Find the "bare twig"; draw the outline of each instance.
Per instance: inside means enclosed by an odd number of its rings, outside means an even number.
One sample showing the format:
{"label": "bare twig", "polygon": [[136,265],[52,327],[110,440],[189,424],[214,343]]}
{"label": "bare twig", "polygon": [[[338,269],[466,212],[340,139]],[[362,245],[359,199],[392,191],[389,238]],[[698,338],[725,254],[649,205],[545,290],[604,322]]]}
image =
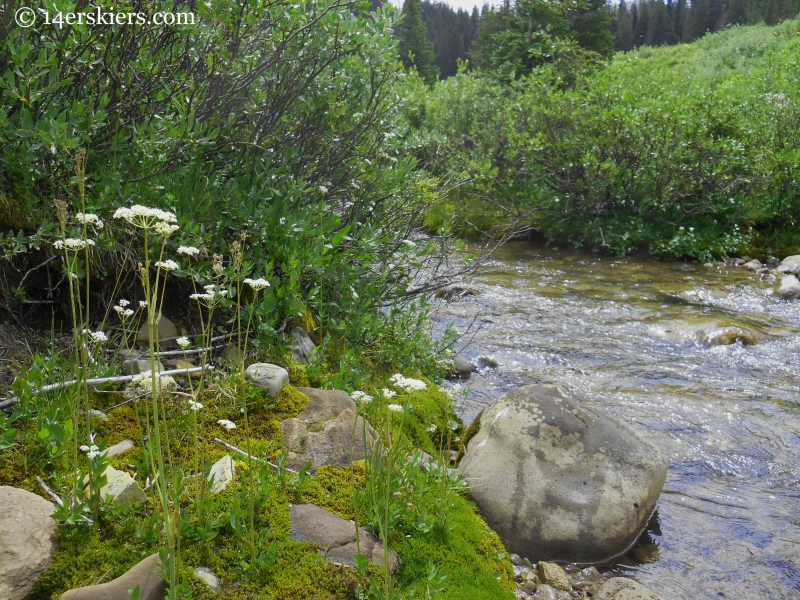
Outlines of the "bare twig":
{"label": "bare twig", "polygon": [[37,481],[43,489],[57,504],[63,508],[63,503],[61,499],[44,481],[40,476],[36,476]]}
{"label": "bare twig", "polygon": [[[279,466],[267,460],[250,455],[246,452],[224,441],[219,438],[215,437],[214,441],[244,456],[256,461],[265,463],[277,470]],[[284,468],[287,472],[298,473],[298,472],[289,468],[285,467]],[[311,474],[308,471],[307,474]]]}

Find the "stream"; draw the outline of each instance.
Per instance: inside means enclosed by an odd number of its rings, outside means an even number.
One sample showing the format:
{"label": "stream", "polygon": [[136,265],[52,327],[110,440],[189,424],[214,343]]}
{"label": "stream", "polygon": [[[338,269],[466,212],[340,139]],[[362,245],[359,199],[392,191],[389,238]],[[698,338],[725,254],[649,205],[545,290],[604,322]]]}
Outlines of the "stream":
{"label": "stream", "polygon": [[460,339],[463,355],[480,367],[469,382],[469,392],[460,405],[461,416],[467,424],[493,399],[514,386],[534,382],[555,384],[574,397],[630,424],[658,446],[668,458],[669,469],[654,521],[633,550],[613,564],[600,566],[606,576],[629,575],[668,600],[722,599],[800,599],[800,468],[800,301],[781,301],[771,294],[777,285],[774,277],[761,278],[740,267],[690,265],[544,249],[520,241],[506,244],[493,255],[486,273],[476,278],[464,297],[440,303],[434,321],[438,331],[451,321],[459,332],[471,331]]}

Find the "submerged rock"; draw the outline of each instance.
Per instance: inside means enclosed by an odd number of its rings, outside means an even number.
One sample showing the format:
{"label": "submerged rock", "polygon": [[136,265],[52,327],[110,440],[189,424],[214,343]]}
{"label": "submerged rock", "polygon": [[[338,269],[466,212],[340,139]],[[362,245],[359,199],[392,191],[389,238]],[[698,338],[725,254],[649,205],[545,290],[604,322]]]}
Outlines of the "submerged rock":
{"label": "submerged rock", "polygon": [[269,393],[272,397],[277,397],[280,393],[284,385],[289,384],[289,378],[288,371],[280,366],[268,363],[255,363],[247,367],[245,374],[247,379],[251,381],[258,387],[262,389],[267,389]]}
{"label": "submerged rock", "polygon": [[297,326],[293,329],[292,338],[292,356],[294,360],[300,363],[308,363],[313,355],[316,346],[303,327]]}
{"label": "submerged rock", "polygon": [[662,597],[652,592],[637,582],[631,579],[620,577],[616,577],[606,581],[594,596],[592,600],[664,600]]}
{"label": "submerged rock", "polygon": [[756,259],[754,259],[742,265],[750,271],[757,271],[763,267],[762,263]]}
{"label": "submerged rock", "polygon": [[795,275],[789,275],[781,278],[780,287],[775,291],[775,295],[783,299],[795,299],[800,298],[800,281]]}
{"label": "submerged rock", "polygon": [[446,379],[451,380],[465,380],[470,378],[474,368],[471,362],[465,357],[461,355],[456,355],[453,359],[455,366],[453,370],[447,373]]}
{"label": "submerged rock", "polygon": [[[354,560],[360,547],[360,552],[371,562],[384,565],[385,557],[382,543],[376,536],[362,528],[358,527],[359,547],[356,543],[356,529],[353,522],[347,521],[328,511],[313,504],[291,505],[291,538],[296,541],[310,542],[319,545],[325,559],[329,562],[347,565],[351,568],[355,566]],[[390,555],[388,560],[390,572],[394,573],[400,563],[398,556],[394,551],[390,551]]]}
{"label": "submerged rock", "polygon": [[162,573],[162,566],[158,554],[153,554],[141,561],[124,574],[108,583],[78,588],[65,592],[60,600],[125,600],[129,599],[128,590],[139,588],[139,600],[161,600],[166,596],[167,585]]}
{"label": "submerged rock", "polygon": [[296,418],[286,419],[280,422],[283,446],[289,451],[288,466],[296,470],[301,469],[307,461],[311,461],[313,471],[325,464],[330,464],[340,467],[350,465],[351,455],[354,462],[366,458],[365,448],[371,448],[378,438],[372,426],[361,417],[356,415],[357,410],[354,402],[346,392],[340,391],[301,387],[297,390],[310,398],[309,402]]}
{"label": "submerged rock", "polygon": [[667,460],[654,445],[622,422],[581,406],[554,386],[530,385],[513,389],[490,404],[480,416],[480,430],[470,441],[459,469],[469,485],[469,494],[490,526],[500,535],[509,551],[540,560],[555,560],[569,562],[602,562],[624,552],[645,528],[654,509],[667,472]]}
{"label": "submerged rock", "polygon": [[37,580],[51,566],[56,544],[56,523],[51,516],[54,506],[42,497],[25,490],[7,486],[0,486],[0,597],[4,600],[22,600],[28,596]]}
{"label": "submerged rock", "polygon": [[739,342],[746,346],[754,345],[758,342],[755,334],[742,328],[734,327],[727,327],[729,328],[715,329],[701,332],[699,336],[699,341],[704,345],[711,346],[730,345]]}

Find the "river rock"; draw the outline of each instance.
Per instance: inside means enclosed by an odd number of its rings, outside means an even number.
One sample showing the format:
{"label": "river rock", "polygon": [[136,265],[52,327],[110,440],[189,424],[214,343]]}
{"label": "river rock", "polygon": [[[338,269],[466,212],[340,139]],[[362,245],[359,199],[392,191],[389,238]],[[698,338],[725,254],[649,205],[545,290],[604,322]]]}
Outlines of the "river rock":
{"label": "river rock", "polygon": [[[291,538],[296,541],[309,542],[319,545],[324,557],[328,562],[346,565],[350,567],[355,567],[354,559],[358,551],[356,542],[354,522],[343,519],[332,513],[314,504],[291,505]],[[358,528],[360,551],[371,562],[384,565],[383,543],[374,535],[360,527]],[[389,562],[390,573],[394,573],[400,563],[398,556],[394,551],[390,551]]]}
{"label": "river rock", "polygon": [[500,535],[509,551],[540,560],[589,563],[605,561],[625,551],[637,538],[646,525],[654,509],[667,472],[667,460],[654,445],[621,421],[605,416],[596,408],[588,409],[578,404],[556,387],[547,385],[530,385],[513,389],[494,401],[481,413],[479,431],[470,441],[459,469],[469,486],[469,494],[490,526]]}
{"label": "river rock", "polygon": [[129,599],[128,590],[139,587],[139,600],[161,600],[165,597],[167,590],[167,585],[162,573],[162,566],[158,554],[153,554],[141,561],[124,574],[108,583],[78,588],[70,590],[63,594],[60,600],[125,600]]}
{"label": "river rock", "polygon": [[219,591],[220,583],[214,572],[210,569],[206,567],[200,567],[194,570],[194,575],[205,583],[211,592],[215,594]]}
{"label": "river rock", "polygon": [[292,356],[294,360],[300,363],[308,363],[313,355],[314,351],[316,347],[314,343],[308,335],[303,327],[297,326],[293,329],[292,338]]}
{"label": "river rock", "polygon": [[279,366],[268,363],[255,363],[247,367],[245,374],[247,379],[251,381],[258,387],[269,391],[270,396],[275,397],[279,395],[284,385],[289,383],[289,376],[287,370]]}
{"label": "river rock", "polygon": [[743,266],[749,270],[750,271],[757,271],[763,267],[762,263],[756,259],[753,259],[753,260],[746,262]]}
{"label": "river rock", "polygon": [[[175,339],[165,339],[168,338],[175,338],[179,335],[177,329],[171,321],[162,315],[157,324],[157,333],[159,340],[158,346],[162,349],[176,348],[177,346]],[[141,326],[136,337],[136,343],[141,346],[149,346],[149,326],[146,321]]]}
{"label": "river rock", "polygon": [[235,477],[235,467],[231,455],[226,455],[214,463],[210,470],[208,478],[210,482],[213,475],[213,483],[209,491],[213,494],[223,491],[229,483],[233,481]]}
{"label": "river rock", "polygon": [[[121,371],[123,375],[135,375],[151,371],[151,364],[149,359],[135,359],[133,360],[125,360],[121,366]],[[155,366],[158,373],[166,370],[162,362],[156,361]]]}
{"label": "river rock", "polygon": [[110,458],[114,456],[125,452],[135,447],[134,443],[130,440],[126,439],[104,450],[102,454]]}
{"label": "river rock", "polygon": [[[130,503],[147,503],[147,497],[144,492],[130,475],[126,472],[107,466],[104,472],[107,482],[100,490],[100,495],[104,498],[109,497],[113,498],[113,504]],[[88,475],[84,481],[84,485],[88,485]]]}
{"label": "river rock", "polygon": [[572,586],[570,581],[566,573],[562,567],[557,564],[544,561],[539,562],[538,577],[543,583],[560,590],[569,591]]}
{"label": "river rock", "polygon": [[664,600],[662,597],[652,592],[637,582],[631,579],[620,577],[616,577],[606,581],[594,596],[592,600]]}
{"label": "river rock", "polygon": [[539,584],[535,592],[531,598],[534,600],[560,600],[558,592],[555,588],[547,584]]}
{"label": "river rock", "polygon": [[781,278],[780,287],[775,291],[775,295],[783,299],[795,299],[800,298],[800,281],[795,275],[789,275]]}
{"label": "river rock", "polygon": [[573,576],[573,586],[580,589],[590,587],[597,584],[602,584],[605,580],[603,576],[596,567],[592,566],[583,569]]}
{"label": "river rock", "polygon": [[357,410],[354,402],[346,392],[335,390],[325,390],[301,387],[297,390],[309,397],[309,402],[296,418],[281,420],[282,443],[289,453],[287,466],[297,470],[301,469],[308,460],[312,462],[312,471],[327,463],[341,468],[350,464],[351,454],[354,461],[366,458],[365,448],[371,448],[378,438],[372,426],[361,417],[356,415]]}
{"label": "river rock", "polygon": [[7,600],[20,600],[26,598],[41,575],[50,567],[55,549],[56,523],[52,517],[53,505],[42,497],[22,489],[6,486],[0,486],[0,598]]}
{"label": "river rock", "polygon": [[698,338],[701,343],[706,346],[712,346],[731,345],[739,341],[743,346],[755,345],[758,340],[754,333],[738,327],[724,327],[700,332]]}
{"label": "river rock", "polygon": [[472,364],[468,359],[461,355],[456,355],[453,359],[455,365],[453,370],[446,374],[446,378],[449,380],[465,380],[470,378],[474,368]]}
{"label": "river rock", "polygon": [[783,259],[780,264],[777,268],[778,271],[785,274],[800,274],[800,255],[793,255]]}
{"label": "river rock", "polygon": [[771,257],[766,260],[766,265],[772,267],[776,266],[777,265],[782,261],[776,257]]}

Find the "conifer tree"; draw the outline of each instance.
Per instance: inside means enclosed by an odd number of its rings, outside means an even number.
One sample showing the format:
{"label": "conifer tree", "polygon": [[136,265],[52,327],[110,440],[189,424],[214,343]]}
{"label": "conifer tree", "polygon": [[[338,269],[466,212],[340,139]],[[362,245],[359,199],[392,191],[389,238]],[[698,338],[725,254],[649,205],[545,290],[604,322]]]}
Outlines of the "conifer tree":
{"label": "conifer tree", "polygon": [[647,45],[655,46],[670,45],[677,43],[678,39],[675,33],[674,28],[666,7],[662,0],[655,0],[651,5],[650,25],[648,29],[646,41]]}
{"label": "conifer tree", "polygon": [[634,46],[639,47],[646,44],[648,30],[650,18],[648,6],[648,2],[644,1],[639,4],[638,9],[638,15],[637,24],[634,31]]}
{"label": "conifer tree", "polygon": [[432,85],[439,77],[438,69],[434,63],[435,56],[432,43],[427,38],[427,28],[422,17],[422,8],[420,0],[405,0],[401,14],[400,20],[395,32],[399,40],[398,48],[401,60],[407,69],[415,68],[425,81]]}
{"label": "conifer tree", "polygon": [[625,0],[621,0],[617,13],[617,29],[615,37],[615,51],[630,51],[633,47],[633,30],[631,20],[631,16],[627,9]]}

